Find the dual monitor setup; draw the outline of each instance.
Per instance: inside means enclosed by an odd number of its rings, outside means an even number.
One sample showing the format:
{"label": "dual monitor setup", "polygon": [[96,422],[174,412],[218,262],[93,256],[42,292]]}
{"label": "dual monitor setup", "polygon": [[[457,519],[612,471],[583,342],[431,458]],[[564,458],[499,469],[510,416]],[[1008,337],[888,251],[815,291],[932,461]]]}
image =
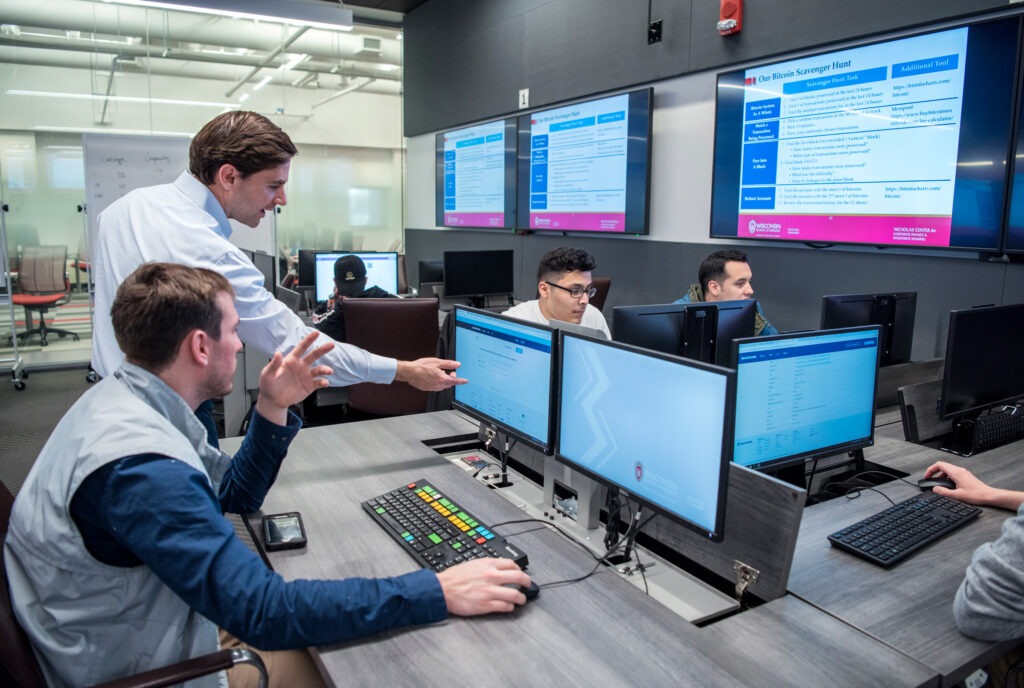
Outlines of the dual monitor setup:
{"label": "dual monitor setup", "polygon": [[555,461],[615,492],[626,492],[640,505],[672,519],[716,542],[722,538],[729,460],[758,469],[793,465],[811,457],[867,446],[873,442],[874,397],[879,353],[879,326],[867,326],[730,341],[735,369],[465,308],[455,308],[454,352],[469,383],[456,388],[454,406],[488,426],[553,457]]}
{"label": "dual monitor setup", "polygon": [[[754,336],[757,300],[738,300],[709,303],[680,303],[616,307],[613,311],[613,331],[617,340],[666,353],[728,366],[732,365],[732,340]],[[880,326],[880,366],[910,362],[916,306],[916,292],[896,292],[892,293],[830,295],[822,296],[821,330],[872,325]]]}

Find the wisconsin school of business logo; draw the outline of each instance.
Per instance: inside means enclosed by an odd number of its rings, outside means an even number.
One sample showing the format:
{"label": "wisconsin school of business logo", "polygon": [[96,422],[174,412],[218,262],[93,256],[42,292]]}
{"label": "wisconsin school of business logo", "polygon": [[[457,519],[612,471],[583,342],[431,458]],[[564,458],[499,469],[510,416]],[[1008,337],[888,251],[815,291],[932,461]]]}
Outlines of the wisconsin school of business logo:
{"label": "wisconsin school of business logo", "polygon": [[635,465],[634,470],[634,475],[637,482],[639,482],[642,480],[644,472],[644,468],[642,463],[638,461]]}
{"label": "wisconsin school of business logo", "polygon": [[757,227],[757,223],[755,220],[751,220],[748,226],[748,230],[750,234],[754,234],[756,231]]}
{"label": "wisconsin school of business logo", "polygon": [[751,86],[756,84],[756,77],[752,76],[750,76],[745,78],[744,86]]}

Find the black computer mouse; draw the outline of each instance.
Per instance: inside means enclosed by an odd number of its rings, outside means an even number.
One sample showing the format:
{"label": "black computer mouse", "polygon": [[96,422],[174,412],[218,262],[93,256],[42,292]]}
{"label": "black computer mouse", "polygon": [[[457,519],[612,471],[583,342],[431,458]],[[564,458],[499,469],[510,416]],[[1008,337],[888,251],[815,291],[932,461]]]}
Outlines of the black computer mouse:
{"label": "black computer mouse", "polygon": [[505,587],[510,587],[518,589],[523,593],[528,601],[535,599],[539,593],[539,587],[536,582],[532,581],[528,587],[509,584]]}
{"label": "black computer mouse", "polygon": [[917,483],[918,487],[922,490],[930,491],[933,487],[940,486],[952,489],[956,489],[956,483],[951,479],[947,477],[933,477],[920,479]]}

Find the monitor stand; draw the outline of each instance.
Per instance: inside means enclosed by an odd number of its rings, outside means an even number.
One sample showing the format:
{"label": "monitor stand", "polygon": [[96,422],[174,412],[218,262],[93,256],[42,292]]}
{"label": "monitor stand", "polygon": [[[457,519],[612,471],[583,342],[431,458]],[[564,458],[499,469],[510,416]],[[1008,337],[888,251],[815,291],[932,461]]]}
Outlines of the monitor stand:
{"label": "monitor stand", "polygon": [[[604,489],[600,484],[573,470],[550,456],[544,456],[544,481],[543,504],[552,507],[577,521],[583,528],[592,529],[600,527],[599,516],[600,508],[604,500]],[[558,504],[574,498],[576,502],[576,510],[573,514]]]}

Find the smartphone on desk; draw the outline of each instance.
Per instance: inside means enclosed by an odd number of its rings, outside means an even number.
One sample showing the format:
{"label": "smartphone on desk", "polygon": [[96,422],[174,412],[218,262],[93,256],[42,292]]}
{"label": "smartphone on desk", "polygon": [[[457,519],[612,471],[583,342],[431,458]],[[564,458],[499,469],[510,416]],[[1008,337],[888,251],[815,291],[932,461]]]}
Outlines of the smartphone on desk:
{"label": "smartphone on desk", "polygon": [[267,551],[274,551],[306,547],[307,542],[306,536],[300,514],[296,511],[283,513],[264,515],[263,520],[264,541]]}

